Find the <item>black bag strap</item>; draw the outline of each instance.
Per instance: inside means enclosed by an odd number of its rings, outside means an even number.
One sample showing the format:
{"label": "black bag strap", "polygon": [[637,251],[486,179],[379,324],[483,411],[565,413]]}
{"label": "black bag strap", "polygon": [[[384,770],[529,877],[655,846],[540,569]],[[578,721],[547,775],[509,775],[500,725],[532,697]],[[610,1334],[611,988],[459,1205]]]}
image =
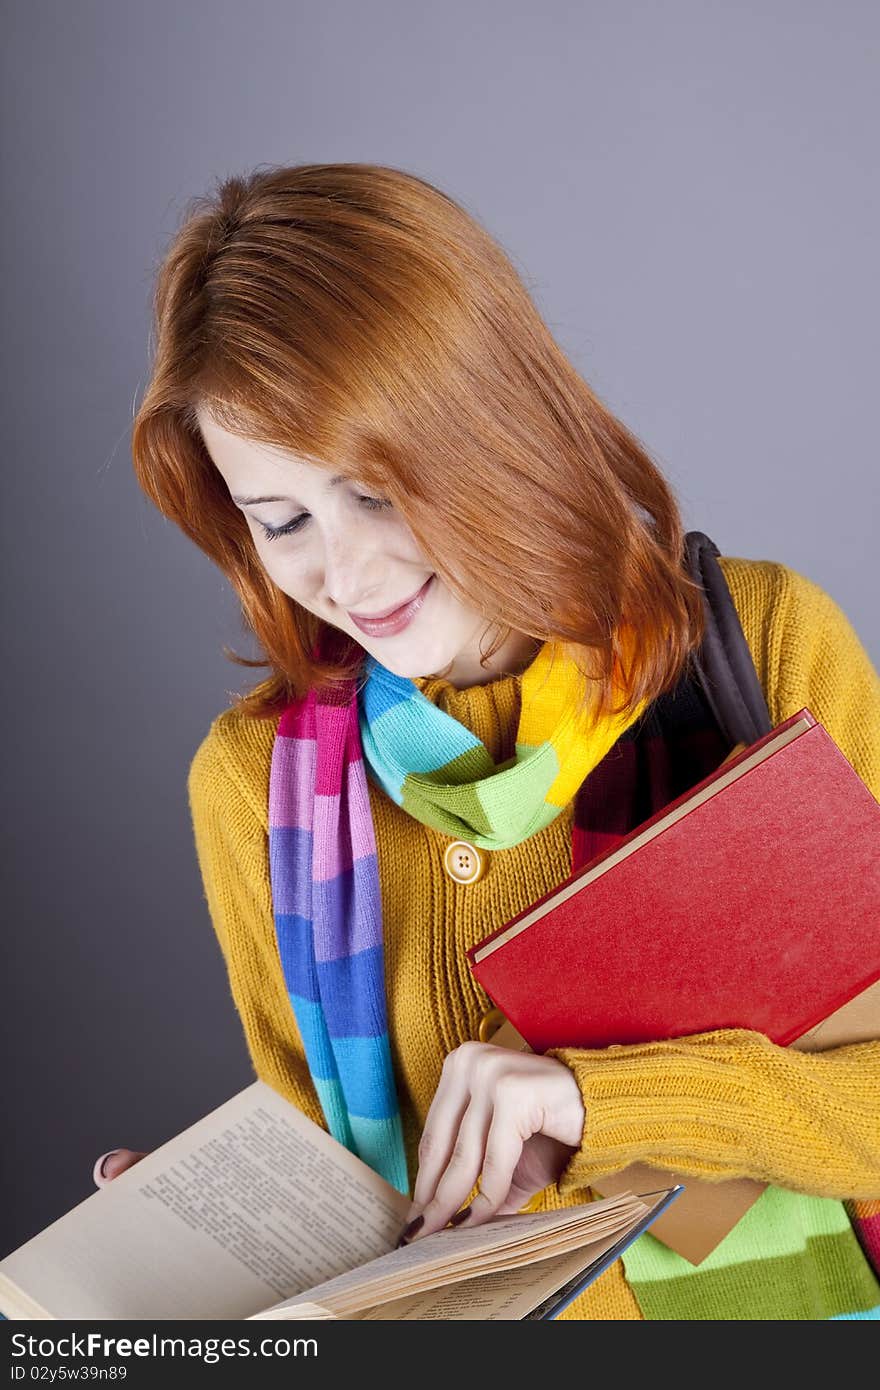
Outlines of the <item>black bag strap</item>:
{"label": "black bag strap", "polygon": [[692,666],[716,722],[731,745],[742,742],[748,746],[773,728],[766,701],[730,590],[716,558],[721,553],[714,542],[702,532],[692,531],[685,535],[686,562],[689,574],[703,588],[706,630],[699,650],[691,654]]}

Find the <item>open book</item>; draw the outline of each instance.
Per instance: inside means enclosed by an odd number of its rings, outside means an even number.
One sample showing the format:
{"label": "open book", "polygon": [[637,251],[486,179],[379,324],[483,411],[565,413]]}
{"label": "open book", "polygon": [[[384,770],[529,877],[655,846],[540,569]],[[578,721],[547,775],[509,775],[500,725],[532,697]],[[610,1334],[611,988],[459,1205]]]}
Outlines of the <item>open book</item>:
{"label": "open book", "polygon": [[679,1185],[639,1196],[630,1192],[556,1211],[497,1217],[472,1230],[453,1226],[396,1249],[410,1203],[405,1196],[259,1079],[114,1179],[0,1261],[0,1310],[8,1319],[296,1319],[477,1320],[553,1318],[594,1279],[681,1193]]}

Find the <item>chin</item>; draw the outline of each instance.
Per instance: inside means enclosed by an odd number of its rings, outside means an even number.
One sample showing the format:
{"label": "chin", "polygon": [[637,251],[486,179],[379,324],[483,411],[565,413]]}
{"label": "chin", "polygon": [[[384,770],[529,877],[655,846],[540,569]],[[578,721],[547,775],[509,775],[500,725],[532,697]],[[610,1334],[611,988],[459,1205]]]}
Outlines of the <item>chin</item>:
{"label": "chin", "polygon": [[392,673],[404,679],[420,679],[439,675],[447,668],[451,667],[454,657],[449,657],[444,662],[429,652],[424,659],[415,654],[409,657],[404,654],[394,657],[390,654],[385,655],[375,652],[376,659]]}

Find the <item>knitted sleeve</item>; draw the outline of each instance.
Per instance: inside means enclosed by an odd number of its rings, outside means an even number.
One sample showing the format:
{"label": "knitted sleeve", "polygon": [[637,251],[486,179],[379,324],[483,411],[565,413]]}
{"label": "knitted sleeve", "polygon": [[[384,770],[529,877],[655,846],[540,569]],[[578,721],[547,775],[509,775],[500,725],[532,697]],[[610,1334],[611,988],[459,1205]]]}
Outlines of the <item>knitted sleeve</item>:
{"label": "knitted sleeve", "polygon": [[[231,994],[243,1025],[247,1045],[256,1074],[324,1129],[326,1125],[307,1065],[303,1047],[286,990],[275,938],[268,856],[268,829],[253,801],[253,790],[227,753],[231,712],[227,711],[216,718],[190,763],[187,785],[197,858],[210,917],[226,964]],[[260,738],[259,726],[255,723],[252,738]],[[267,764],[255,756],[255,767]]]}
{"label": "knitted sleeve", "polygon": [[[880,1042],[863,1042],[813,1054],[779,1046],[752,1030],[724,1029],[662,1042],[593,1050],[562,1048],[548,1051],[573,1070],[586,1108],[583,1137],[556,1185],[564,1196],[636,1161],[708,1180],[745,1177],[818,1196],[868,1198],[880,1197]],[[851,624],[835,601],[813,582],[777,563],[721,559],[775,724],[806,705],[827,729],[874,795],[880,798],[880,679]]]}

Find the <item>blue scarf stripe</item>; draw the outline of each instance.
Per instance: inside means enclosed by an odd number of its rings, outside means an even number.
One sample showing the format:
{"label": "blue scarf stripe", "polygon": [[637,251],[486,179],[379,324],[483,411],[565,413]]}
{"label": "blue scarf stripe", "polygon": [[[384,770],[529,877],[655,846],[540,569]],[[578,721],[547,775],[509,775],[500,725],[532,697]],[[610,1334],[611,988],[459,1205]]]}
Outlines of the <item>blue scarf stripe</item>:
{"label": "blue scarf stripe", "polygon": [[377,1037],[356,1037],[334,1038],[332,1048],[328,1040],[320,1005],[291,993],[290,999],[300,1030],[312,1075],[315,1080],[338,1082],[350,1112],[375,1120],[387,1118],[395,1113],[396,1102],[389,1040],[386,1032]]}
{"label": "blue scarf stripe", "polygon": [[310,1071],[313,1078],[328,1081],[339,1081],[339,1073],[333,1049],[328,1036],[320,1002],[316,1002],[290,991],[289,996],[306,1052]]}
{"label": "blue scarf stripe", "polygon": [[320,994],[329,1034],[335,1040],[348,1036],[379,1037],[386,1033],[385,1015],[377,1009],[376,1001],[384,995],[384,970],[382,945],[337,960],[317,963]]}
{"label": "blue scarf stripe", "polygon": [[387,1033],[379,1037],[359,1037],[335,1038],[332,1042],[350,1112],[369,1119],[381,1119],[390,1117],[397,1113],[397,1102],[389,1042]]}
{"label": "blue scarf stripe", "polygon": [[312,932],[311,922],[300,915],[287,915],[279,913],[276,917],[276,933],[283,974],[288,992],[316,1006],[320,1001],[320,991],[317,970],[311,948]]}
{"label": "blue scarf stripe", "polygon": [[413,698],[413,690],[417,688],[407,679],[395,677],[390,671],[386,671],[371,655],[365,654],[363,669],[366,678],[358,693],[358,705],[361,718],[365,716],[372,722],[397,705],[407,702]]}

